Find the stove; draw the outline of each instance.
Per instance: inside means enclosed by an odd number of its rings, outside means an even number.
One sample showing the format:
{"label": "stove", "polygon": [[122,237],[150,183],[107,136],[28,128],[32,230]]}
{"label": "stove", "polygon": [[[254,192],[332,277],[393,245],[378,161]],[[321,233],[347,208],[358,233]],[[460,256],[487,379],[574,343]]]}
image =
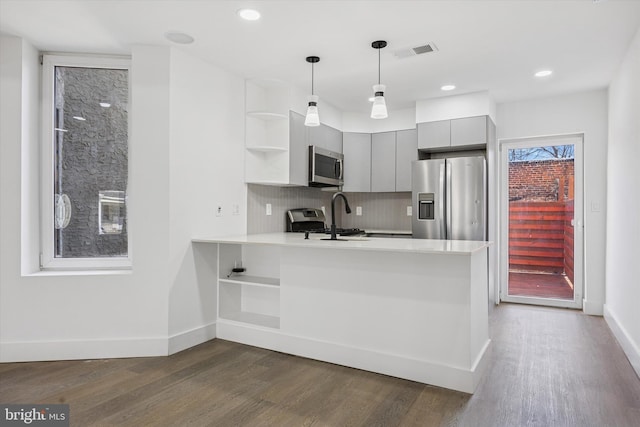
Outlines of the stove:
{"label": "stove", "polygon": [[[323,210],[312,208],[300,208],[287,211],[286,218],[286,228],[287,232],[304,232],[326,234],[330,234],[330,228],[325,225],[326,219]],[[337,234],[344,236],[362,234],[366,231],[358,228],[342,228],[338,227],[336,230]]]}

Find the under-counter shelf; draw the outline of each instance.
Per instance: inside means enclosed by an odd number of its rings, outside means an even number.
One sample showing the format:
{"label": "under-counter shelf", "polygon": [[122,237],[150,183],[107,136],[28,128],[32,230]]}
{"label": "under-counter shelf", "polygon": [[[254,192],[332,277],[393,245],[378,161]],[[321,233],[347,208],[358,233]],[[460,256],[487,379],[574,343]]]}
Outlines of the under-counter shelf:
{"label": "under-counter shelf", "polygon": [[[218,281],[218,315],[219,319],[278,329],[280,325],[280,281],[279,277],[280,251],[264,246],[251,246],[235,244],[220,244],[218,255],[219,274]],[[226,277],[236,265],[243,265],[254,274],[232,274]]]}
{"label": "under-counter shelf", "polygon": [[276,288],[280,286],[280,279],[276,278],[256,276],[244,275],[239,275],[237,276],[233,276],[226,278],[220,278],[219,281],[223,283],[242,284],[254,286],[259,286],[271,288],[275,287]]}
{"label": "under-counter shelf", "polygon": [[267,315],[251,312],[246,312],[240,311],[238,312],[228,312],[220,316],[221,319],[244,323],[271,328],[278,329],[280,328],[280,317]]}

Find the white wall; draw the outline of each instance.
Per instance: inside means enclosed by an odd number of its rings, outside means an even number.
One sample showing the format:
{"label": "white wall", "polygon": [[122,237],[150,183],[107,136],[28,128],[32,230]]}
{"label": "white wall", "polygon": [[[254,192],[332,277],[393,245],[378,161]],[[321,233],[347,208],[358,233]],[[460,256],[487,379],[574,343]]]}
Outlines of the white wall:
{"label": "white wall", "polygon": [[640,169],[638,161],[640,157],[640,77],[640,29],[609,88],[609,129],[607,201],[606,282],[606,295],[605,318],[624,349],[636,371],[640,377],[640,245]]}
{"label": "white wall", "polygon": [[[196,234],[242,233],[245,229],[246,194],[243,182],[243,80],[166,47],[134,46],[132,50],[129,212],[131,228],[133,268],[130,272],[108,273],[37,273],[38,153],[39,63],[37,50],[22,39],[2,36],[0,40],[0,175],[0,362],[20,361],[163,355],[201,342],[212,337],[216,315],[215,282],[215,250],[208,246],[191,247],[190,239]],[[215,218],[213,213],[216,202],[227,207],[226,216]],[[239,204],[240,216],[230,216],[232,204]]]}
{"label": "white wall", "polygon": [[498,126],[497,131],[498,140],[525,137],[573,133],[584,133],[585,239],[585,274],[584,311],[589,314],[603,314],[605,270],[604,260],[605,254],[606,209],[607,155],[607,91],[603,89],[560,96],[498,104],[497,109]]}
{"label": "white wall", "polygon": [[[217,316],[215,268],[217,256],[214,245],[197,245],[192,248],[191,237],[246,233],[246,186],[244,182],[244,80],[176,49],[171,49],[170,88],[170,120],[171,126],[169,203],[170,221],[170,271],[169,317],[170,353],[215,337],[215,320]],[[216,205],[223,206],[222,217],[215,216]],[[234,204],[240,209],[238,215],[232,215]]]}
{"label": "white wall", "polygon": [[346,112],[342,114],[343,132],[375,133],[416,128],[415,113],[415,108],[397,110],[389,110],[389,115],[387,119],[382,120],[372,119],[369,114]]}
{"label": "white wall", "polygon": [[488,91],[481,91],[466,94],[446,96],[423,100],[416,101],[415,121],[417,123],[445,120],[466,117],[489,115],[495,123],[497,123],[496,112],[496,105]]}
{"label": "white wall", "polygon": [[[131,165],[146,164],[144,169],[131,166],[131,222],[136,238],[133,251],[135,266],[131,273],[115,275],[65,274],[37,274],[21,275],[21,228],[28,227],[32,212],[39,209],[32,204],[38,199],[27,193],[34,188],[29,184],[38,178],[38,164],[21,158],[22,146],[33,147],[34,133],[21,131],[31,115],[38,116],[38,105],[31,105],[33,96],[22,97],[22,92],[28,93],[39,85],[30,70],[38,65],[38,53],[29,44],[19,39],[3,37],[0,52],[2,95],[0,103],[2,109],[1,158],[2,179],[0,183],[2,205],[0,250],[1,269],[0,276],[0,361],[65,359],[166,354],[167,316],[166,263],[158,263],[159,259],[168,259],[168,234],[157,232],[168,228],[168,212],[157,207],[164,193],[161,188],[168,176],[168,145],[167,108],[159,107],[169,92],[159,89],[166,86],[168,73],[164,73],[153,52],[145,50],[136,56],[132,79],[134,98],[131,114],[136,120],[131,129]],[[21,201],[21,190],[25,190],[25,198]]]}

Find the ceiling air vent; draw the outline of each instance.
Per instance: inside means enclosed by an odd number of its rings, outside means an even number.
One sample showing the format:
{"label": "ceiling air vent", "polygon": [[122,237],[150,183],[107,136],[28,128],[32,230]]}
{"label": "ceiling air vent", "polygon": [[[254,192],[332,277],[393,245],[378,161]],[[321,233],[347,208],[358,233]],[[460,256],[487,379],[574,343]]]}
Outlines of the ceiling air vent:
{"label": "ceiling air vent", "polygon": [[438,50],[434,43],[430,43],[412,48],[406,48],[397,50],[393,52],[396,57],[400,59],[414,56],[422,54],[434,52]]}

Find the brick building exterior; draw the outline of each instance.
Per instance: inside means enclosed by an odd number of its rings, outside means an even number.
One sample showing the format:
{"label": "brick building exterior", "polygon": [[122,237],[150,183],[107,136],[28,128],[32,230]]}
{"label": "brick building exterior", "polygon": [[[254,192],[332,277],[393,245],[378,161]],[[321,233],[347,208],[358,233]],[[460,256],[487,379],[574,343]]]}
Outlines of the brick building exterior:
{"label": "brick building exterior", "polygon": [[509,201],[565,201],[573,198],[574,159],[547,159],[531,161],[514,161],[509,163]]}

